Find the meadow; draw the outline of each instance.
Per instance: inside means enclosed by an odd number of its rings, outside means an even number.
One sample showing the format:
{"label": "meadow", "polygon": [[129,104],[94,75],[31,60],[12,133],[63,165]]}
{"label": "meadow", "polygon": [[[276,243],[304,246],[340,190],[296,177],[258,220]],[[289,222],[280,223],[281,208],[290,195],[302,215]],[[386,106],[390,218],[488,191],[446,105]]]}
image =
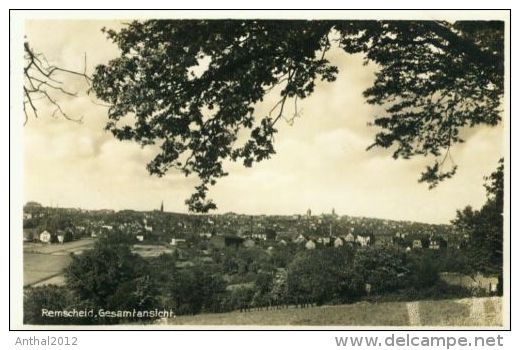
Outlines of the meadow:
{"label": "meadow", "polygon": [[92,246],[94,240],[88,239],[81,240],[60,244],[28,243],[24,243],[23,252],[23,282],[24,286],[36,286],[40,284],[53,284],[60,285],[64,284],[63,270],[68,266],[71,261],[70,254],[78,254]]}
{"label": "meadow", "polygon": [[364,326],[423,327],[502,327],[502,297],[486,297],[484,298],[471,298],[444,300],[428,300],[416,302],[393,302],[375,303],[361,302],[353,304],[300,308],[275,309],[244,312],[236,311],[228,313],[214,314],[202,314],[191,316],[179,316],[168,320],[167,324],[172,325],[255,326]]}

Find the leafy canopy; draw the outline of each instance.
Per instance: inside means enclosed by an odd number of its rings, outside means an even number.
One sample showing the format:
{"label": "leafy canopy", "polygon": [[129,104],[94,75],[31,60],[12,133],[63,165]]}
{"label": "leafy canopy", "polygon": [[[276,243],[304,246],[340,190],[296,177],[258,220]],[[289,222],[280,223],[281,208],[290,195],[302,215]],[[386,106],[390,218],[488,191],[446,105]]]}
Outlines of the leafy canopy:
{"label": "leafy canopy", "polygon": [[[119,31],[105,30],[109,38],[119,46],[121,54],[107,64],[96,66],[91,87],[98,97],[109,104],[109,120],[105,128],[121,140],[133,140],[143,146],[158,145],[161,149],[147,167],[150,173],[162,176],[171,168],[180,169],[186,176],[196,173],[201,181],[193,195],[186,201],[191,211],[206,212],[217,207],[207,196],[208,187],[227,174],[223,167],[223,160],[241,161],[248,167],[275,154],[273,143],[277,123],[284,115],[284,110],[313,93],[317,79],[333,82],[339,70],[327,60],[325,54],[335,44],[348,53],[363,53],[367,61],[373,61],[379,66],[374,85],[363,93],[369,103],[383,106],[386,112],[375,119],[373,124],[380,128],[371,147],[392,148],[394,158],[408,159],[413,156],[432,156],[436,161],[422,173],[419,181],[428,183],[432,187],[455,173],[456,165],[446,170],[444,165],[452,145],[463,141],[458,132],[465,126],[496,125],[500,120],[503,91],[503,22],[363,21],[202,20],[151,20],[132,22]],[[254,105],[275,88],[280,89],[280,98],[268,115],[256,115]],[[238,133],[245,130],[250,136],[244,144],[237,143]]]}
{"label": "leafy canopy", "polygon": [[461,210],[457,210],[456,218],[452,222],[457,229],[469,236],[469,248],[471,260],[470,262],[471,266],[474,270],[486,273],[495,273],[501,276],[503,269],[503,241],[504,231],[503,227],[504,223],[503,219],[504,197],[504,160],[500,159],[497,169],[491,175],[484,177],[485,181],[484,186],[487,193],[487,200],[480,210],[475,210],[469,206]]}

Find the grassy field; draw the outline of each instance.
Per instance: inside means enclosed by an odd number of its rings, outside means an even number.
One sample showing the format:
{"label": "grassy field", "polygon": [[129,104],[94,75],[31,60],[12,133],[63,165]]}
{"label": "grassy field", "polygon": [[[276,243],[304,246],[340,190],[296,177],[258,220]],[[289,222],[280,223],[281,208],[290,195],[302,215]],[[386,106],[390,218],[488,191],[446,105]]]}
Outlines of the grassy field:
{"label": "grassy field", "polygon": [[502,323],[502,299],[498,297],[480,298],[410,302],[360,303],[345,305],[314,307],[302,309],[294,308],[275,310],[225,313],[221,314],[203,314],[192,316],[180,316],[168,320],[169,325],[220,325],[295,326],[404,326],[421,327],[425,326],[462,327],[500,327]]}
{"label": "grassy field", "polygon": [[33,285],[37,283],[51,278],[62,273],[63,269],[69,264],[71,260],[70,256],[64,255],[53,255],[29,253],[24,253],[24,286]]}
{"label": "grassy field", "polygon": [[64,283],[63,272],[64,268],[67,267],[71,260],[70,253],[77,254],[86,249],[89,249],[93,243],[93,239],[84,239],[80,240],[61,244],[24,243],[23,263],[24,277],[23,275],[24,286],[35,286],[45,284],[55,284],[60,285]]}

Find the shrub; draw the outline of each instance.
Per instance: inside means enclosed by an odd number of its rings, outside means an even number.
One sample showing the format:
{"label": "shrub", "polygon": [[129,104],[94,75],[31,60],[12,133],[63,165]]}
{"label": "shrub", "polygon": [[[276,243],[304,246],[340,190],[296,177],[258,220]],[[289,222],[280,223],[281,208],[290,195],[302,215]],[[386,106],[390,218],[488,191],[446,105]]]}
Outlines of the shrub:
{"label": "shrub", "polygon": [[54,317],[50,317],[44,316],[42,311],[45,309],[55,311],[70,310],[74,309],[81,310],[90,308],[89,304],[79,300],[67,288],[53,285],[37,287],[29,287],[24,290],[24,304],[23,308],[24,312],[23,316],[24,324],[45,325],[87,324],[94,322],[93,318]]}
{"label": "shrub", "polygon": [[405,253],[393,248],[369,247],[357,250],[352,267],[355,273],[355,284],[358,288],[366,284],[370,284],[372,293],[382,294],[396,290],[404,286],[409,275],[409,271],[406,265],[406,255]]}
{"label": "shrub", "polygon": [[439,278],[439,267],[438,262],[432,254],[428,251],[415,255],[409,259],[409,264],[408,268],[410,272],[408,279],[410,287],[417,289],[425,288],[430,287],[436,284]]}

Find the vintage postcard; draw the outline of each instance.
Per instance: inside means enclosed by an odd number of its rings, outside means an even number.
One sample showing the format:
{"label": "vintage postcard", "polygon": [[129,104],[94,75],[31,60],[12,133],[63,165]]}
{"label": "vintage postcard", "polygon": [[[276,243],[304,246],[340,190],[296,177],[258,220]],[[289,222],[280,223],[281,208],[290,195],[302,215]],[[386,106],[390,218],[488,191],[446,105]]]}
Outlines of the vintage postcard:
{"label": "vintage postcard", "polygon": [[510,91],[510,12],[504,11],[15,11],[11,12],[11,141],[10,316],[13,329],[337,329],[510,329]]}

